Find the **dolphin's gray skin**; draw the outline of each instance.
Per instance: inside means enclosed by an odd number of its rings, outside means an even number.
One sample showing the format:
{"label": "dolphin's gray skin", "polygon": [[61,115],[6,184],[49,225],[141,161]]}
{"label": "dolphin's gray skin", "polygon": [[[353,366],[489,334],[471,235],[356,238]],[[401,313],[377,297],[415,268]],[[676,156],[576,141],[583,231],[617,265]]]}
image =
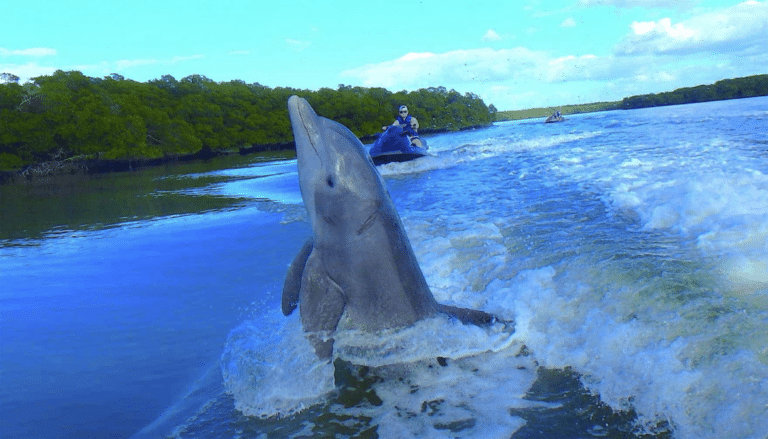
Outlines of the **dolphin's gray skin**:
{"label": "dolphin's gray skin", "polygon": [[287,317],[299,306],[303,329],[307,332],[318,356],[325,359],[331,356],[333,344],[332,334],[344,313],[351,327],[370,331],[411,325],[418,320],[443,312],[453,315],[465,323],[485,325],[496,321],[494,317],[482,311],[446,306],[436,302],[421,271],[402,224],[382,179],[360,141],[343,125],[317,115],[304,99],[293,96],[287,101],[296,144],[300,189],[308,214],[313,234],[291,264],[284,285],[281,310]]}

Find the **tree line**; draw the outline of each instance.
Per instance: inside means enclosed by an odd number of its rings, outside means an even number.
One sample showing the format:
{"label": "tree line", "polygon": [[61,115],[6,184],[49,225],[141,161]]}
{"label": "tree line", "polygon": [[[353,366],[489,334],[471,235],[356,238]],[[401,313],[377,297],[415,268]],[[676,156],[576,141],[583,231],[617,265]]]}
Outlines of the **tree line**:
{"label": "tree line", "polygon": [[500,122],[505,121],[536,118],[545,118],[551,115],[556,111],[561,111],[562,115],[575,114],[597,112],[615,110],[621,108],[621,101],[613,101],[609,102],[596,102],[584,104],[577,104],[548,107],[542,107],[519,110],[498,111],[496,114],[496,121]]}
{"label": "tree line", "polygon": [[422,132],[462,129],[466,127],[488,125],[495,120],[495,108],[472,93],[463,94],[441,87],[395,92],[380,88],[368,88],[339,85],[338,89],[323,88],[315,91],[286,88],[270,88],[256,83],[248,84],[243,81],[216,82],[201,75],[192,75],[179,80],[169,75],[145,83],[133,81],[116,74],[101,78],[87,77],[79,71],[58,71],[49,76],[37,77],[21,85],[18,77],[7,73],[0,74],[0,170],[17,170],[29,165],[54,160],[88,159],[111,160],[134,160],[216,153],[290,144],[293,138],[287,111],[287,98],[295,94],[307,99],[318,114],[343,124],[359,137],[371,136],[393,121],[398,105],[405,104],[419,120]]}
{"label": "tree line", "polygon": [[768,96],[768,74],[721,80],[713,84],[682,88],[663,93],[638,95],[625,98],[621,101],[601,102],[560,106],[496,112],[496,121],[501,121],[547,117],[557,110],[561,110],[563,115],[624,109],[633,109],[649,107],[673,105],[763,96]]}
{"label": "tree line", "polygon": [[632,96],[623,99],[621,103],[621,109],[631,109],[660,106],[694,103],[722,100],[764,96],[768,95],[768,74],[722,80],[709,85],[702,85],[677,89],[670,92]]}

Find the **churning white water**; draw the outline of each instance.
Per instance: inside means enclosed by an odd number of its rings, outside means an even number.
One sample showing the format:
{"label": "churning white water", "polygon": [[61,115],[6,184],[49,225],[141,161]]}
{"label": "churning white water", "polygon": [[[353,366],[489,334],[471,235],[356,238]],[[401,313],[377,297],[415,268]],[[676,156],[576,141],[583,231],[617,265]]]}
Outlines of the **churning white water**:
{"label": "churning white water", "polygon": [[[369,419],[382,437],[419,436],[462,436],[509,437],[526,422],[510,412],[543,404],[524,398],[536,378],[536,367],[575,370],[584,386],[615,410],[635,410],[637,425],[649,431],[662,424],[678,438],[764,437],[768,432],[768,98],[572,116],[565,123],[545,125],[538,121],[500,123],[489,129],[429,137],[431,157],[380,167],[425,275],[438,301],[481,309],[515,321],[514,331],[497,325],[489,329],[466,327],[447,319],[431,319],[410,328],[383,334],[339,334],[337,356],[353,364],[373,367],[379,379],[370,386],[382,403],[330,409],[336,414]],[[253,330],[245,339],[232,335],[223,366],[229,389],[244,414],[267,417],[321,402],[333,388],[332,365],[317,366],[301,335],[299,322],[276,316],[278,333],[249,322],[235,332]],[[297,369],[320,375],[304,382]],[[260,365],[243,373],[240,363]],[[447,358],[447,365],[437,365],[436,357]],[[296,404],[289,408],[283,404],[292,397]]]}

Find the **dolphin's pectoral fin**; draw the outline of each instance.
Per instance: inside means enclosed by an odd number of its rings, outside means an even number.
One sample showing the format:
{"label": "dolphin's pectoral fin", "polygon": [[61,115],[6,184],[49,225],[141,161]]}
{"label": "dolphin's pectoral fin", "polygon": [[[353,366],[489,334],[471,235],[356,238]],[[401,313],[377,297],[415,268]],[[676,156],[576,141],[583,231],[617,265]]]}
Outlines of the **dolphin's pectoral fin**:
{"label": "dolphin's pectoral fin", "polygon": [[308,333],[308,337],[314,348],[318,357],[325,359],[331,357],[334,339],[330,336],[336,329],[344,311],[346,301],[341,287],[328,277],[318,273],[309,272],[305,279],[308,284],[304,286],[309,289],[303,293],[301,304],[301,315],[303,328]]}
{"label": "dolphin's pectoral fin", "polygon": [[502,322],[506,324],[514,323],[512,322],[504,321],[490,314],[483,311],[440,304],[437,304],[439,311],[450,315],[460,320],[464,324],[473,324],[479,326],[486,326],[498,322]]}
{"label": "dolphin's pectoral fin", "polygon": [[285,279],[282,296],[282,311],[285,316],[289,316],[296,308],[299,301],[301,282],[305,266],[313,247],[313,239],[311,236],[305,243],[291,264]]}

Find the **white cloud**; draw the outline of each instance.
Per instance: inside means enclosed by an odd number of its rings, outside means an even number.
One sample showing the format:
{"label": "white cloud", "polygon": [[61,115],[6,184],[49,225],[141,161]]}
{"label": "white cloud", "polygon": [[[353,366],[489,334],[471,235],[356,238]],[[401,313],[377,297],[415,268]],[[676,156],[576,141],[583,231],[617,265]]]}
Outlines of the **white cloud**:
{"label": "white cloud", "polygon": [[755,61],[748,63],[739,57],[741,65],[730,59],[724,59],[720,66],[713,66],[709,57],[692,59],[688,57],[658,57],[651,54],[637,54],[630,56],[599,56],[591,54],[581,55],[553,56],[549,53],[519,48],[495,50],[489,49],[460,50],[441,53],[410,53],[397,59],[343,71],[340,75],[353,84],[371,87],[383,87],[393,90],[412,90],[429,87],[442,86],[462,92],[474,92],[501,110],[621,99],[631,95],[672,90],[676,88],[711,82],[727,77],[745,76],[754,73],[756,62],[768,59],[764,53],[754,55]]}
{"label": "white cloud", "polygon": [[631,26],[635,35],[655,34],[657,36],[683,40],[692,38],[696,35],[696,31],[686,28],[684,24],[680,24],[672,25],[670,18],[664,18],[656,22],[633,22]]}
{"label": "white cloud", "polygon": [[114,70],[121,71],[135,67],[158,64],[165,65],[172,65],[181,62],[204,58],[204,55],[199,55],[183,56],[177,56],[170,59],[162,60],[148,59],[119,60],[114,63]]}
{"label": "white cloud", "polygon": [[299,51],[303,50],[311,45],[311,42],[308,41],[289,38],[288,37],[285,41],[285,42],[294,49]]}
{"label": "white cloud", "polygon": [[496,41],[501,40],[501,38],[494,30],[490,29],[484,34],[483,38],[483,41]]}
{"label": "white cloud", "polygon": [[47,48],[32,48],[17,50],[9,50],[4,48],[0,48],[0,56],[29,56],[36,57],[53,56],[57,54],[57,52],[55,49]]}
{"label": "white cloud", "polygon": [[180,62],[188,61],[192,60],[205,58],[205,56],[204,55],[196,54],[197,55],[185,56],[177,56],[168,61],[164,62],[165,63],[170,64],[174,64]]}
{"label": "white cloud", "polygon": [[61,69],[65,71],[71,71],[73,70],[82,72],[85,75],[97,77],[102,76],[115,72],[115,64],[103,61],[97,64],[89,64],[71,65]]}
{"label": "white cloud", "polygon": [[523,48],[495,50],[485,48],[470,50],[457,50],[439,54],[429,53],[409,53],[397,59],[376,64],[369,64],[358,68],[347,70],[341,73],[343,77],[356,79],[366,86],[381,86],[391,88],[411,87],[416,88],[447,84],[508,80],[523,75],[536,75],[537,67],[546,63],[546,55],[542,52],[536,52]]}
{"label": "white cloud", "polygon": [[542,69],[546,74],[545,78],[549,83],[589,79],[604,79],[611,76],[612,71],[610,59],[600,58],[594,55],[588,55],[578,56],[570,55],[549,60],[546,67]]}
{"label": "white cloud", "polygon": [[631,8],[635,7],[648,8],[678,8],[686,7],[692,4],[698,3],[701,0],[580,0],[577,5],[581,6],[606,5],[621,8]]}
{"label": "white cloud", "polygon": [[[343,82],[372,87],[379,86],[394,90],[413,90],[426,87],[442,86],[462,92],[474,92],[501,110],[613,100],[638,94],[655,93],[714,82],[723,78],[747,76],[765,72],[768,56],[768,1],[751,0],[730,7],[696,13],[684,20],[661,19],[634,23],[616,47],[613,56],[584,53],[558,54],[521,47],[495,50],[489,48],[451,51],[440,53],[425,52],[405,54],[399,58],[362,66],[342,72]],[[617,1],[610,3],[625,5],[650,5],[653,1]]]}
{"label": "white cloud", "polygon": [[189,56],[177,56],[170,59],[126,59],[115,61],[105,61],[95,64],[86,64],[59,66],[47,66],[32,62],[25,64],[0,64],[0,73],[6,72],[11,73],[19,77],[22,83],[27,81],[34,77],[53,74],[57,70],[69,71],[74,70],[79,71],[86,75],[97,77],[106,75],[115,72],[125,73],[125,71],[134,68],[145,66],[156,65],[169,66],[192,60],[204,58],[204,55],[193,55]]}
{"label": "white cloud", "polygon": [[678,76],[673,73],[661,70],[661,71],[641,73],[636,75],[634,78],[637,82],[642,83],[651,83],[655,84],[659,83],[672,82],[679,79]]}
{"label": "white cloud", "polygon": [[518,81],[533,81],[541,83],[560,83],[574,81],[611,79],[628,75],[635,71],[638,67],[648,61],[619,57],[600,57],[591,54],[554,57],[544,51],[534,51],[521,47],[516,48],[495,50],[489,48],[451,51],[439,54],[431,53],[409,53],[397,59],[376,64],[371,64],[341,72],[342,77],[356,79],[358,83],[364,86],[379,86],[389,88],[416,88],[452,84],[485,84],[489,86]]}
{"label": "white cloud", "polygon": [[760,2],[752,0],[727,8],[702,14],[675,24],[668,17],[655,22],[636,22],[631,25],[632,30],[615,49],[617,53],[625,55],[644,53],[667,54],[684,54],[710,52],[764,51],[768,44],[768,1]]}
{"label": "white cloud", "polygon": [[[673,21],[669,18],[634,23],[616,47],[613,56],[584,53],[558,54],[521,47],[495,50],[489,48],[451,51],[440,53],[425,52],[405,54],[399,58],[343,71],[341,76],[353,84],[365,86],[379,86],[395,90],[413,90],[424,87],[443,86],[462,92],[474,92],[500,109],[528,108],[548,105],[613,100],[637,94],[654,93],[714,82],[723,78],[746,76],[765,72],[768,58],[768,2],[751,0],[730,7],[689,14],[689,19]],[[658,4],[663,2],[616,0],[608,3],[625,7]]]}
{"label": "white cloud", "polygon": [[134,67],[140,66],[157,64],[160,61],[152,59],[135,59],[133,60],[120,60],[115,62],[115,66],[116,70],[120,71]]}
{"label": "white cloud", "polygon": [[398,60],[400,61],[411,61],[431,58],[435,56],[435,54],[428,52],[424,52],[426,53],[409,53],[403,56]]}
{"label": "white cloud", "polygon": [[32,62],[24,64],[0,64],[0,73],[11,73],[19,77],[21,83],[23,83],[34,77],[53,74],[56,70],[56,68],[48,66],[41,66],[35,62]]}
{"label": "white cloud", "polygon": [[576,26],[576,22],[574,18],[570,17],[569,17],[561,23],[560,27],[574,27]]}

